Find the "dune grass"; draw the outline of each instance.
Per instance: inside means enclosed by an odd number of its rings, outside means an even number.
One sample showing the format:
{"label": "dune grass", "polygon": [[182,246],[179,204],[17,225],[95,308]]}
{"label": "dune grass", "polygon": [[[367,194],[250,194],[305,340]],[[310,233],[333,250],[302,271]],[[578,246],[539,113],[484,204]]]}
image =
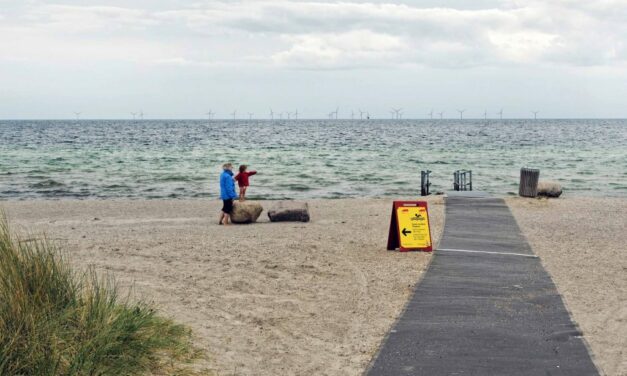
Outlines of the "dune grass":
{"label": "dune grass", "polygon": [[92,271],[80,273],[74,271],[60,250],[45,238],[22,240],[12,232],[4,215],[0,211],[0,375],[134,375],[157,374],[195,374],[178,365],[188,363],[200,354],[192,347],[190,330],[158,315],[151,306],[119,295],[112,278],[100,278]]}

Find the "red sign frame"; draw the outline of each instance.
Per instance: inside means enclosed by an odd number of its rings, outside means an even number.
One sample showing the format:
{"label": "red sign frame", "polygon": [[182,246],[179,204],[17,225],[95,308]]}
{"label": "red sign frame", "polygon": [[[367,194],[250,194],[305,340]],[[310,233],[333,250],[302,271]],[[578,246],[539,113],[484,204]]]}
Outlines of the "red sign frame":
{"label": "red sign frame", "polygon": [[413,251],[433,252],[433,243],[431,235],[430,222],[428,219],[428,225],[429,237],[431,245],[423,248],[403,248],[400,243],[401,235],[401,230],[397,216],[397,209],[403,207],[423,207],[427,214],[427,219],[429,218],[427,201],[393,201],[393,205],[388,237],[387,250],[395,250],[397,249],[402,252]]}

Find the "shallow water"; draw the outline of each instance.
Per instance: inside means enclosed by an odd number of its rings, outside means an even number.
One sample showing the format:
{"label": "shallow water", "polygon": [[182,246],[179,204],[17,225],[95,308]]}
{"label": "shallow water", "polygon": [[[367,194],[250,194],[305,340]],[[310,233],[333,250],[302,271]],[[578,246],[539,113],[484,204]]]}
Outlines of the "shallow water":
{"label": "shallow water", "polygon": [[559,181],[568,195],[595,195],[627,197],[627,120],[442,120],[301,120],[295,121],[149,120],[137,121],[103,120],[76,121],[0,121],[0,199],[52,198],[167,198],[216,197],[218,193],[218,176],[224,161],[248,164],[260,174],[251,177],[250,197],[260,199],[407,196],[420,194],[420,170],[431,169],[432,192],[448,190],[452,185],[452,173],[458,169],[472,169],[474,189],[504,195],[516,193],[520,167],[532,167],[541,169],[541,179]]}

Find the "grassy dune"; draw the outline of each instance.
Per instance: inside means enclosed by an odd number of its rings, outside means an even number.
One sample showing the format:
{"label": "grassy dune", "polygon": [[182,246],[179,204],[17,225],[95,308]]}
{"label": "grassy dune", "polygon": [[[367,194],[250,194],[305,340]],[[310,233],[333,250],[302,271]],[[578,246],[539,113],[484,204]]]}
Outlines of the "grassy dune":
{"label": "grassy dune", "polygon": [[43,238],[21,239],[11,231],[5,217],[0,212],[0,375],[126,375],[159,374],[193,374],[183,365],[198,355],[191,343],[190,330],[158,315],[150,305],[130,301],[127,297],[119,297],[113,279],[99,277],[91,271],[83,273],[75,272],[57,247]]}

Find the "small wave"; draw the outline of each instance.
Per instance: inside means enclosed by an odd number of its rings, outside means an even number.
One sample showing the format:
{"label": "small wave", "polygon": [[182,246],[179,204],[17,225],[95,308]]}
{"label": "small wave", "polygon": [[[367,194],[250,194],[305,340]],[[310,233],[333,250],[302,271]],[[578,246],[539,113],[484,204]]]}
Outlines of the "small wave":
{"label": "small wave", "polygon": [[189,176],[177,175],[165,175],[167,176],[160,177],[156,179],[157,181],[176,182],[187,182],[191,180]]}
{"label": "small wave", "polygon": [[310,191],[312,188],[306,185],[300,184],[290,184],[292,185],[287,185],[286,188],[292,191],[300,191],[298,192]]}
{"label": "small wave", "polygon": [[35,189],[44,189],[62,187],[66,185],[62,183],[52,179],[47,179],[30,185],[29,187]]}
{"label": "small wave", "polygon": [[50,198],[78,198],[76,199],[84,198],[92,196],[91,192],[87,191],[80,191],[78,192],[65,189],[55,189],[51,190],[47,190],[36,192],[43,197]]}

